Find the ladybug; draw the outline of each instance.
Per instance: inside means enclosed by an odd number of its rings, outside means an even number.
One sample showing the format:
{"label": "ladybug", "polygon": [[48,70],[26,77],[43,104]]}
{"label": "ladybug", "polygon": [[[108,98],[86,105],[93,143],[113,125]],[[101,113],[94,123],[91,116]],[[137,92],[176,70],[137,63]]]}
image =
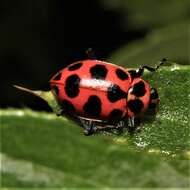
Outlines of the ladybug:
{"label": "ladybug", "polygon": [[[154,110],[159,102],[159,98],[156,88],[151,88],[147,82],[141,78],[145,69],[151,72],[155,72],[167,59],[162,59],[159,65],[154,68],[147,66],[143,66],[137,70],[130,70],[108,62],[97,60],[91,51],[87,53],[91,56],[86,60],[74,62],[63,69],[53,76],[50,81],[50,88],[60,108],[58,115],[67,115],[78,119],[83,127],[86,135],[90,135],[94,133],[99,129],[106,129],[110,124],[114,128],[122,129],[129,126],[134,128],[135,124],[134,119],[146,111],[150,108]],[[128,121],[126,125],[126,120]]]}

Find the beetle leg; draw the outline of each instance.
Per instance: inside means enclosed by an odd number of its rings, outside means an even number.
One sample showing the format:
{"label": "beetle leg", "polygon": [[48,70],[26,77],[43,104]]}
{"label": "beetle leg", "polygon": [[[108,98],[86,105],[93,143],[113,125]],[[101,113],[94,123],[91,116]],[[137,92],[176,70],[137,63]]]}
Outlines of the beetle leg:
{"label": "beetle leg", "polygon": [[128,126],[131,127],[135,127],[135,117],[132,117],[128,118]]}
{"label": "beetle leg", "polygon": [[125,126],[125,122],[122,120],[121,120],[117,123],[116,128],[124,128]]}
{"label": "beetle leg", "polygon": [[109,125],[99,128],[97,128],[97,131],[100,131],[107,132],[115,134],[119,134],[123,133],[123,130],[126,126],[125,122],[122,120],[121,120],[117,123],[115,124],[117,125]]}
{"label": "beetle leg", "polygon": [[88,136],[93,134],[97,131],[97,127],[96,127],[94,122],[90,120],[80,119],[80,121],[84,129],[84,135]]}
{"label": "beetle leg", "polygon": [[123,129],[127,126],[126,125],[125,121],[122,120],[118,122],[116,128],[119,134],[123,133]]}

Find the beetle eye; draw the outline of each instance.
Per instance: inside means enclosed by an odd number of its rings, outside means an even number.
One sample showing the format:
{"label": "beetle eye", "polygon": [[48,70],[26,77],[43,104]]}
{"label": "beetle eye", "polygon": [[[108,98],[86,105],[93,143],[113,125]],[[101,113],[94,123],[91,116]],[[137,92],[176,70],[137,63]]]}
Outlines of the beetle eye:
{"label": "beetle eye", "polygon": [[150,99],[158,99],[158,94],[156,89],[155,88],[151,88],[150,95]]}
{"label": "beetle eye", "polygon": [[157,105],[159,102],[159,98],[157,90],[155,88],[151,88],[150,95],[150,100],[148,108],[151,109],[156,109]]}

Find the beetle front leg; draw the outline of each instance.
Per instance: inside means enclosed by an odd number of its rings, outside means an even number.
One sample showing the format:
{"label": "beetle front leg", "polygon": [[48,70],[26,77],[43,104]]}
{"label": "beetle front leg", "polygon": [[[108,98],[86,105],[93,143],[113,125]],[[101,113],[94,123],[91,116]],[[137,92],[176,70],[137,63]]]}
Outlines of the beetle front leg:
{"label": "beetle front leg", "polygon": [[80,121],[84,129],[84,135],[87,136],[94,134],[97,130],[97,127],[96,127],[94,122],[90,120],[80,119]]}
{"label": "beetle front leg", "polygon": [[129,117],[128,120],[128,126],[131,127],[135,127],[135,117]]}
{"label": "beetle front leg", "polygon": [[124,120],[121,120],[119,121],[115,124],[111,125],[107,125],[103,127],[97,128],[97,131],[102,132],[107,132],[115,134],[121,134],[123,133],[123,129],[126,128],[126,124]]}
{"label": "beetle front leg", "polygon": [[116,128],[119,134],[123,133],[123,129],[126,128],[126,122],[123,120],[121,120],[117,123]]}

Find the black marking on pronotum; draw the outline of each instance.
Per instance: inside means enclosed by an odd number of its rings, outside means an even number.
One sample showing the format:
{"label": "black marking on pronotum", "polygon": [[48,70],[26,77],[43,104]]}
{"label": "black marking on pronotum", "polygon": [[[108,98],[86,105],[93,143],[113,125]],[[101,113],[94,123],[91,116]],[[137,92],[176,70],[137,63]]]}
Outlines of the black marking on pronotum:
{"label": "black marking on pronotum", "polygon": [[57,73],[53,79],[54,80],[60,80],[62,75],[62,73],[60,72],[58,73]]}
{"label": "black marking on pronotum", "polygon": [[70,76],[66,79],[65,86],[65,92],[67,95],[68,96],[71,98],[73,98],[77,96],[78,96],[79,92],[79,87],[80,79],[78,75],[75,74]]}
{"label": "black marking on pronotum", "polygon": [[69,72],[70,71],[73,71],[79,69],[82,65],[82,63],[80,62],[78,63],[76,63],[68,67]]}
{"label": "black marking on pronotum", "polygon": [[142,101],[138,99],[134,99],[136,100],[130,100],[127,104],[128,108],[135,114],[136,114],[140,113],[144,106]]}
{"label": "black marking on pronotum", "polygon": [[100,98],[96,97],[98,96],[93,95],[89,97],[87,102],[84,104],[83,109],[84,111],[88,116],[97,117],[100,115],[101,111],[101,103],[102,105]]}
{"label": "black marking on pronotum", "polygon": [[63,112],[68,113],[74,113],[75,112],[75,108],[71,102],[67,100],[63,100],[60,104],[63,110]]}
{"label": "black marking on pronotum", "polygon": [[59,88],[57,86],[53,86],[52,89],[53,94],[57,96],[59,95]]}
{"label": "black marking on pronotum", "polygon": [[109,118],[115,120],[113,119],[118,119],[122,118],[123,113],[122,110],[118,109],[114,109],[110,112],[109,117]]}
{"label": "black marking on pronotum", "polygon": [[105,79],[108,71],[106,67],[103,65],[98,64],[90,68],[90,71],[92,78],[99,79]]}
{"label": "black marking on pronotum", "polygon": [[133,85],[135,86],[132,87],[133,91],[132,89],[132,94],[133,94],[137,97],[141,97],[145,95],[146,91],[144,82],[142,81],[139,82]]}
{"label": "black marking on pronotum", "polygon": [[130,70],[128,71],[130,75],[132,80],[135,78],[139,77],[139,76],[135,70]]}
{"label": "black marking on pronotum", "polygon": [[118,85],[115,84],[109,87],[108,88],[107,92],[107,96],[110,102],[114,103],[115,102],[119,100],[127,97],[127,93],[122,90],[121,89]]}
{"label": "black marking on pronotum", "polygon": [[124,71],[121,69],[116,69],[116,74],[119,79],[123,80],[127,80],[128,78],[128,74]]}

